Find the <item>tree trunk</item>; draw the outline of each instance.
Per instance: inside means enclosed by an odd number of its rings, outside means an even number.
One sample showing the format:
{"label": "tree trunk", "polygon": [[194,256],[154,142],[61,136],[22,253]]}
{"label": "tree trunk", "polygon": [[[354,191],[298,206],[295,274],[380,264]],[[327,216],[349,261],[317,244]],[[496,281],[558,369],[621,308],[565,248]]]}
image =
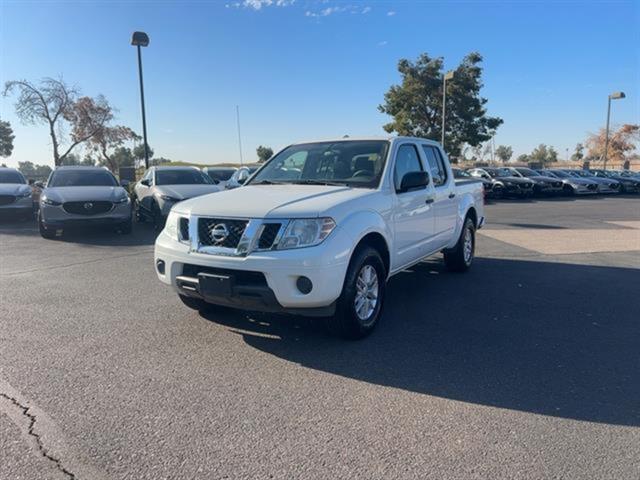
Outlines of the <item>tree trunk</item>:
{"label": "tree trunk", "polygon": [[56,138],[54,123],[50,120],[49,119],[50,134],[52,142],[53,147],[54,161],[54,166],[60,166],[61,162],[61,160],[58,149],[58,145],[57,136]]}

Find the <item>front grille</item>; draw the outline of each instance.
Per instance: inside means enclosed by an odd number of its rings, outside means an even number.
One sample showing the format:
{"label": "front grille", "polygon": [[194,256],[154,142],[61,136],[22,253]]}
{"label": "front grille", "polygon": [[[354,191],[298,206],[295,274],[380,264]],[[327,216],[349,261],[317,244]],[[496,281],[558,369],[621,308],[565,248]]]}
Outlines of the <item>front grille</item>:
{"label": "front grille", "polygon": [[532,184],[528,183],[522,183],[524,184],[520,184],[519,187],[524,189],[528,189],[532,187]]}
{"label": "front grille", "polygon": [[14,203],[16,200],[16,196],[12,195],[0,195],[0,205],[8,205]]}
{"label": "front grille", "polygon": [[206,273],[214,275],[233,276],[235,285],[240,285],[245,286],[249,285],[256,286],[267,286],[266,278],[263,273],[259,272],[240,270],[233,270],[189,264],[184,264],[183,267],[182,275],[197,278],[199,273]]}
{"label": "front grille", "polygon": [[619,188],[620,185],[616,183],[612,183],[611,185],[610,183],[610,188],[615,189]]}
{"label": "front grille", "polygon": [[259,239],[258,246],[259,249],[268,249],[272,248],[275,240],[281,227],[281,223],[265,223],[262,233]]}
{"label": "front grille", "polygon": [[74,202],[65,202],[63,205],[63,209],[68,213],[80,215],[95,215],[107,213],[113,208],[113,203],[108,201],[76,201]]}
{"label": "front grille", "polygon": [[198,232],[200,244],[204,246],[211,246],[229,248],[233,249],[237,248],[248,223],[248,220],[236,220],[209,218],[198,218]]}
{"label": "front grille", "polygon": [[587,187],[587,189],[591,190],[595,190],[597,189],[597,185],[595,184],[588,184]]}
{"label": "front grille", "polygon": [[553,187],[560,188],[562,186],[562,182],[553,182]]}
{"label": "front grille", "polygon": [[179,225],[180,237],[181,240],[189,240],[189,219],[185,217],[181,217],[179,221]]}

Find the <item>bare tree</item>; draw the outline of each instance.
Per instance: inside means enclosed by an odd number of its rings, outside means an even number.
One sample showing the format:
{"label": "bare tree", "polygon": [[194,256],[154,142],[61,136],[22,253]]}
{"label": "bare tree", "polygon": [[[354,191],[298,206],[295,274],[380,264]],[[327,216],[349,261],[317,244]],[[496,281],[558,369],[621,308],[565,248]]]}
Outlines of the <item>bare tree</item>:
{"label": "bare tree", "polygon": [[[48,126],[53,149],[54,165],[61,165],[65,157],[70,154],[75,147],[89,139],[113,118],[113,111],[104,97],[100,96],[95,99],[88,97],[78,98],[79,94],[77,89],[69,86],[61,80],[45,78],[37,86],[25,80],[12,81],[6,82],[3,93],[4,97],[17,90],[18,98],[15,106],[17,115],[24,124],[44,124]],[[63,140],[66,124],[71,126],[71,139],[68,143]]]}
{"label": "bare tree", "polygon": [[127,141],[138,141],[140,138],[134,131],[127,127],[118,125],[112,127],[108,126],[104,126],[92,136],[88,142],[89,148],[100,156],[100,162],[108,167],[112,172],[117,173],[119,169],[120,163],[114,155],[115,151]]}

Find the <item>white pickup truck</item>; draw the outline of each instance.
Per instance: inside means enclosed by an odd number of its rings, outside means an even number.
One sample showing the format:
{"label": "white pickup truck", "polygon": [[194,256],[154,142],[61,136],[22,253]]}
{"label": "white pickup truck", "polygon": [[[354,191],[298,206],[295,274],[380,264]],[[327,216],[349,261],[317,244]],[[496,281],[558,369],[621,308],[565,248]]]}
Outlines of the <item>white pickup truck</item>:
{"label": "white pickup truck", "polygon": [[391,276],[431,255],[442,252],[446,266],[453,271],[465,271],[471,266],[475,247],[475,231],[484,224],[483,184],[473,181],[456,185],[447,156],[435,141],[409,137],[344,139],[296,144],[286,147],[263,166],[240,188],[183,201],[174,206],[155,245],[155,267],[160,280],[173,288],[186,306],[203,311],[217,305],[253,311],[278,312],[325,317],[330,331],[345,338],[362,338],[372,331],[381,316],[386,283]]}

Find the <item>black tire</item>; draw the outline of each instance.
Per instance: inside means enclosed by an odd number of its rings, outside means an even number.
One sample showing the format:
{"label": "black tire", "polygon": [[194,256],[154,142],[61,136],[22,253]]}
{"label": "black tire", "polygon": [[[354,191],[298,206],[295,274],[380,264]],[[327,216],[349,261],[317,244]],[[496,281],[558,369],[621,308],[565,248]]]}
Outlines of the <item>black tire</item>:
{"label": "black tire", "polygon": [[160,232],[164,227],[166,219],[162,215],[161,211],[157,203],[154,201],[152,204],[151,211],[154,229]]}
{"label": "black tire", "polygon": [[42,221],[41,216],[39,213],[38,217],[38,221],[39,231],[41,236],[46,239],[54,239],[56,235],[56,231],[53,229],[49,229],[45,227]]}
{"label": "black tire", "polygon": [[564,195],[569,196],[573,196],[575,195],[575,191],[573,187],[570,185],[566,185],[566,183],[563,187],[563,189]]}
{"label": "black tire", "polygon": [[143,223],[147,221],[147,219],[144,213],[141,208],[140,204],[137,198],[134,199],[133,208],[135,221],[139,223]]}
{"label": "black tire", "polygon": [[[344,339],[354,340],[361,339],[369,335],[377,325],[382,314],[386,283],[387,273],[381,256],[377,250],[368,246],[365,246],[357,249],[351,260],[346,274],[342,292],[337,302],[335,315],[327,318],[326,323],[329,332]],[[372,272],[372,268],[376,276],[371,276],[370,287],[377,290],[375,299],[372,297],[374,290],[370,291],[371,295],[364,295],[358,287],[358,282]],[[356,311],[357,295],[365,301],[360,314]],[[371,313],[366,311],[372,307]]]}
{"label": "black tire", "polygon": [[[454,248],[449,250],[444,250],[444,259],[445,265],[449,271],[456,272],[465,272],[470,268],[473,262],[475,247],[475,225],[471,217],[466,216],[460,236]],[[467,241],[470,241],[470,251]]]}

